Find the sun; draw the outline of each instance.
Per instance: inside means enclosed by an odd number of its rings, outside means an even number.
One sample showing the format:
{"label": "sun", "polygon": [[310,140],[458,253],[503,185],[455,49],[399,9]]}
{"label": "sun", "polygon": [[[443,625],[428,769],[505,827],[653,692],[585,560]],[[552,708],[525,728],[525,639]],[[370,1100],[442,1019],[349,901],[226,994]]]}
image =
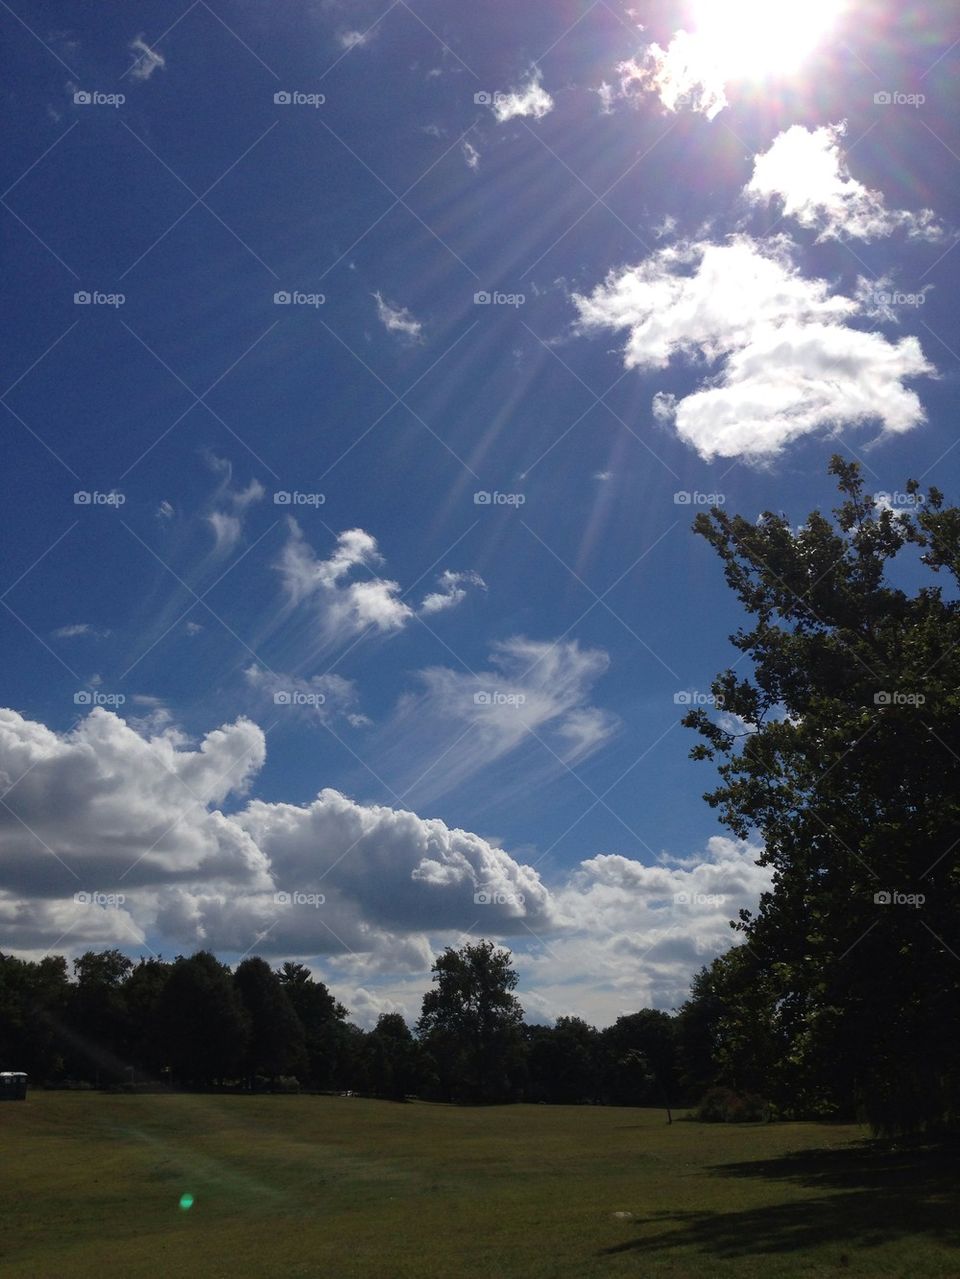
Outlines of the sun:
{"label": "sun", "polygon": [[698,44],[725,79],[760,77],[793,72],[832,28],[843,6],[838,0],[697,0],[694,5],[695,35]]}

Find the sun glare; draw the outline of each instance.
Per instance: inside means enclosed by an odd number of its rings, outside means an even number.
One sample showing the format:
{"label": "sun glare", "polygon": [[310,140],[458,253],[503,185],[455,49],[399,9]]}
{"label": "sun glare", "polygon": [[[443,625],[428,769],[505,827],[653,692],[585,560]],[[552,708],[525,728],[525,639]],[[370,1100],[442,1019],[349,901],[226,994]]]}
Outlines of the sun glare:
{"label": "sun glare", "polygon": [[695,7],[695,35],[711,59],[726,78],[761,76],[786,73],[796,69],[834,24],[842,5],[836,0],[699,0]]}

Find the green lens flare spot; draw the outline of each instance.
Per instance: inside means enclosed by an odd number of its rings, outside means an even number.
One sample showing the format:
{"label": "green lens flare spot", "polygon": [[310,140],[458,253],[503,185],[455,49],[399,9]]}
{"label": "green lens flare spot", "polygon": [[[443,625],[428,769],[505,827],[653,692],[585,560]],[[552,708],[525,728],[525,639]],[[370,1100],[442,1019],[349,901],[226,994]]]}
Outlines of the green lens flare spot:
{"label": "green lens flare spot", "polygon": [[194,1203],[194,1197],[188,1193],[184,1193],[181,1197],[179,1203],[180,1209],[185,1211],[190,1209]]}

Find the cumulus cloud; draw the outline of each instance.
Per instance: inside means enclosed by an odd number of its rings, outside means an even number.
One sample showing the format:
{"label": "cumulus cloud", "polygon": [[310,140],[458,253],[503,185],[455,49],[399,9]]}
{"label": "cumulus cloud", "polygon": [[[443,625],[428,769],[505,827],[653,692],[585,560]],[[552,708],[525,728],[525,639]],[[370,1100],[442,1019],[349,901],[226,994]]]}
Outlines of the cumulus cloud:
{"label": "cumulus cloud", "polygon": [[422,335],[422,323],[414,318],[410,311],[406,308],[388,303],[379,291],[372,295],[376,301],[378,318],[388,332],[392,332],[412,341],[419,341]]}
{"label": "cumulus cloud", "polygon": [[472,170],[477,170],[479,166],[481,156],[477,148],[471,143],[465,140],[461,145],[461,150],[466,164]]}
{"label": "cumulus cloud", "polygon": [[124,883],[131,887],[195,878],[253,886],[268,883],[265,861],[249,837],[219,810],[229,795],[243,793],[266,756],[262,730],[246,719],[210,732],[195,749],[189,749],[179,734],[169,731],[147,738],[114,714],[96,707],[70,733],[59,734],[10,710],[0,710],[0,781],[7,792],[0,814],[0,889],[16,885],[43,897],[90,888],[108,892]]}
{"label": "cumulus cloud", "polygon": [[795,124],[777,136],[767,151],[755,157],[753,174],[744,191],[748,199],[759,204],[775,198],[782,202],[783,213],[806,228],[818,230],[818,240],[847,237],[868,241],[887,236],[900,229],[913,239],[938,240],[945,234],[929,208],[915,212],[888,209],[882,193],[869,188],[851,176],[841,142],[846,129],[844,123],[811,129]]}
{"label": "cumulus cloud", "polygon": [[222,954],[259,953],[270,959],[323,956],[322,975],[365,1023],[384,1010],[416,1014],[438,949],[482,936],[511,940],[524,1002],[536,1017],[576,1012],[602,1024],[646,1004],[668,1008],[684,998],[691,974],[732,941],[727,921],[769,886],[769,872],[756,867],[757,846],[716,836],[703,853],[649,865],[613,852],[589,857],[548,886],[538,872],[487,838],[404,808],[360,802],[328,787],[305,805],[250,799],[238,811],[224,813],[223,802],[246,791],[265,760],[264,734],[246,719],[213,731],[196,745],[172,730],[151,737],[97,708],[74,731],[59,734],[10,710],[0,710],[0,781],[9,788],[0,817],[0,924],[7,948],[23,955],[117,944],[127,950],[208,947]]}
{"label": "cumulus cloud", "polygon": [[499,93],[495,96],[492,108],[498,123],[504,123],[514,118],[530,117],[536,119],[542,118],[553,109],[554,101],[541,84],[542,75],[539,69],[533,68],[522,88],[506,93]]}
{"label": "cumulus cloud", "polygon": [[878,423],[888,432],[904,432],[925,419],[918,395],[904,384],[908,379],[935,373],[914,336],[893,343],[880,334],[852,328],[850,322],[864,315],[863,301],[834,293],[826,280],[804,277],[794,262],[795,247],[785,235],[760,241],[738,234],[722,245],[704,241],[681,241],[656,251],[637,266],[613,271],[590,295],[574,295],[581,332],[609,330],[628,332],[623,357],[626,368],[664,370],[675,356],[711,370],[698,389],[681,398],[660,389],[653,399],[654,418],[669,424],[706,459],[723,456],[769,459],[798,437],[842,424]]}
{"label": "cumulus cloud", "polygon": [[157,69],[165,70],[166,64],[164,56],[158,51],[150,47],[146,42],[143,34],[139,34],[130,44],[128,49],[136,55],[136,59],[130,71],[131,80],[147,81]]}

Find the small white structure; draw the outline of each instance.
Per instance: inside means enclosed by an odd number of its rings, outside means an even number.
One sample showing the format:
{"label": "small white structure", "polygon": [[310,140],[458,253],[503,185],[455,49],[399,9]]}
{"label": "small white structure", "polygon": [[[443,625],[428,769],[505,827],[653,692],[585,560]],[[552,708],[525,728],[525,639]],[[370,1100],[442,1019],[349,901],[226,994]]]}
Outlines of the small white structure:
{"label": "small white structure", "polygon": [[27,1076],[25,1072],[14,1072],[6,1071],[0,1073],[0,1100],[22,1100],[26,1098],[27,1082]]}

